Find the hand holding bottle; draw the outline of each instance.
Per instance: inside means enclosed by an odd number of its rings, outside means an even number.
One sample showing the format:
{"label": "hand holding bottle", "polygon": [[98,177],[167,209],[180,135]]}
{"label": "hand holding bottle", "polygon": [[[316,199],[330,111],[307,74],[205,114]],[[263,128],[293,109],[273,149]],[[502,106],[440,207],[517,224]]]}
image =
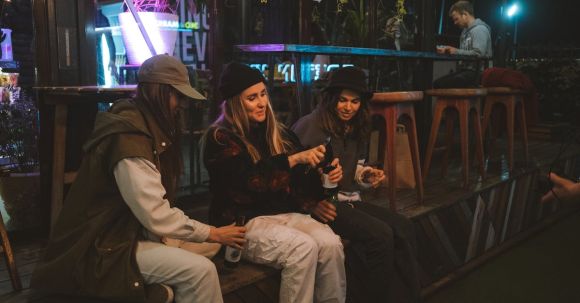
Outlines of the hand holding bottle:
{"label": "hand holding bottle", "polygon": [[[235,268],[241,259],[242,253],[242,246],[227,245],[224,256],[224,265],[229,268]],[[245,216],[239,214],[236,218],[235,227],[244,227],[244,236],[245,234]]]}
{"label": "hand holding bottle", "polygon": [[326,173],[328,177],[327,177],[329,182],[336,184],[336,183],[340,182],[343,176],[342,166],[341,166],[338,158],[336,158],[332,160],[332,162],[327,166],[326,170],[330,169],[329,171],[325,172],[325,168],[321,168],[320,174],[321,173],[322,174]]}
{"label": "hand holding bottle", "polygon": [[245,237],[246,228],[243,226],[235,226],[235,224],[230,225],[217,228],[215,227],[210,227],[210,233],[207,239],[207,242],[219,243],[239,249],[243,249],[243,246],[246,241],[244,237]]}
{"label": "hand holding bottle", "polygon": [[337,215],[336,210],[336,206],[330,202],[326,200],[322,200],[312,209],[311,214],[317,217],[322,223],[326,223],[334,221]]}

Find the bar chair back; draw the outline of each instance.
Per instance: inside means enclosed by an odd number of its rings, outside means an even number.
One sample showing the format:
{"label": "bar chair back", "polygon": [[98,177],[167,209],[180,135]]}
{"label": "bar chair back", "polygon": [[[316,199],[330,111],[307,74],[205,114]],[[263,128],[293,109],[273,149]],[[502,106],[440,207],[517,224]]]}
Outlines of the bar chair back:
{"label": "bar chair back", "polygon": [[[459,89],[435,89],[427,90],[426,94],[435,98],[434,114],[428,143],[426,151],[423,172],[423,179],[425,180],[428,174],[430,168],[434,147],[442,117],[446,109],[455,109],[459,118],[460,138],[463,178],[463,186],[467,187],[469,183],[469,164],[468,141],[469,119],[470,113],[474,129],[476,154],[479,164],[478,164],[481,177],[485,178],[484,162],[481,124],[480,119],[480,114],[481,98],[485,97],[487,93],[487,89],[477,88],[463,88]],[[446,112],[446,148],[442,164],[442,175],[446,176],[447,170],[449,153],[453,144],[453,130],[455,115]]]}
{"label": "bar chair back", "polygon": [[[506,116],[506,125],[508,156],[508,164],[510,172],[513,170],[514,162],[514,156],[513,154],[515,119],[519,119],[521,137],[524,149],[524,157],[527,162],[529,158],[528,147],[527,129],[523,97],[526,93],[525,91],[514,89],[507,87],[487,87],[488,94],[485,98],[484,106],[483,123],[482,133],[485,135],[487,129],[490,124],[490,118],[494,108],[497,105],[501,105],[505,108]],[[488,153],[489,155],[494,148],[495,136],[492,132]]]}
{"label": "bar chair back", "polygon": [[416,121],[414,109],[414,102],[422,101],[424,94],[420,91],[403,91],[401,92],[389,92],[375,93],[372,98],[370,104],[371,115],[377,115],[383,118],[385,125],[385,137],[383,149],[384,150],[383,161],[385,173],[388,177],[388,195],[390,207],[393,211],[397,211],[396,202],[396,188],[397,182],[395,144],[395,133],[398,121],[403,117],[402,121],[406,126],[409,141],[409,145],[416,183],[417,197],[418,204],[423,202],[423,181],[421,177],[421,168],[416,127]]}

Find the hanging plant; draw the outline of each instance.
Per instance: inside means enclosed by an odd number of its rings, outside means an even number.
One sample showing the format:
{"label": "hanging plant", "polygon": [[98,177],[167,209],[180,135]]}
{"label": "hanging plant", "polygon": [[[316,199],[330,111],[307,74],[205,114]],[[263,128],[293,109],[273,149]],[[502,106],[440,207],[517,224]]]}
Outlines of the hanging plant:
{"label": "hanging plant", "polygon": [[314,7],[311,14],[311,19],[313,23],[320,23],[320,17],[321,19],[320,13],[317,6],[314,6]]}
{"label": "hanging plant", "polygon": [[[341,26],[343,31],[345,35],[345,41],[344,41],[347,45],[358,46],[360,47],[364,45],[366,40],[368,36],[368,26],[367,22],[368,14],[365,10],[364,4],[363,0],[350,2],[349,8],[344,8],[345,17],[343,22]],[[347,4],[347,0],[344,0]]]}
{"label": "hanging plant", "polygon": [[337,14],[342,12],[344,7],[348,2],[348,0],[340,0],[338,1],[337,2]]}
{"label": "hanging plant", "polygon": [[404,16],[408,13],[407,12],[405,8],[405,0],[397,0],[396,7],[396,18],[398,21],[402,21]]}

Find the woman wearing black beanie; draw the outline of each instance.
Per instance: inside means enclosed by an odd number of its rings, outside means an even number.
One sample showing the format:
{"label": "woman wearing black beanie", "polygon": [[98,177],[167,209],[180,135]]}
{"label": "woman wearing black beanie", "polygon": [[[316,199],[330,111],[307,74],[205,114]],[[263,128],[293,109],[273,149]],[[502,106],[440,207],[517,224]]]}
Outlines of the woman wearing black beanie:
{"label": "woman wearing black beanie", "polygon": [[[210,177],[210,190],[213,196],[210,208],[210,223],[219,226],[229,225],[239,216],[246,216],[246,242],[243,252],[243,258],[249,261],[282,269],[280,296],[279,302],[345,302],[346,288],[343,247],[339,238],[328,226],[313,219],[308,214],[323,198],[321,181],[316,169],[308,169],[317,165],[324,156],[325,149],[322,145],[301,152],[299,141],[293,133],[278,123],[271,107],[263,77],[259,71],[238,63],[229,63],[220,77],[219,91],[224,99],[221,115],[205,133],[203,158]],[[343,176],[339,168],[331,177],[337,182]]]}

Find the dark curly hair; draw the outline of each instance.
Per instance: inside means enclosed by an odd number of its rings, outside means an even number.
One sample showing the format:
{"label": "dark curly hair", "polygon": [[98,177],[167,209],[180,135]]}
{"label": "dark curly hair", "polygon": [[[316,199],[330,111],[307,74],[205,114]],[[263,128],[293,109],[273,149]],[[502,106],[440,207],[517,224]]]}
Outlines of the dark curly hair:
{"label": "dark curly hair", "polygon": [[367,138],[370,132],[371,126],[371,119],[368,107],[369,99],[361,96],[361,101],[360,108],[352,119],[345,123],[338,116],[336,110],[338,101],[342,91],[340,88],[335,88],[331,89],[327,89],[321,93],[321,100],[317,107],[320,113],[322,129],[329,134],[336,137],[347,137],[349,136],[361,138]]}

